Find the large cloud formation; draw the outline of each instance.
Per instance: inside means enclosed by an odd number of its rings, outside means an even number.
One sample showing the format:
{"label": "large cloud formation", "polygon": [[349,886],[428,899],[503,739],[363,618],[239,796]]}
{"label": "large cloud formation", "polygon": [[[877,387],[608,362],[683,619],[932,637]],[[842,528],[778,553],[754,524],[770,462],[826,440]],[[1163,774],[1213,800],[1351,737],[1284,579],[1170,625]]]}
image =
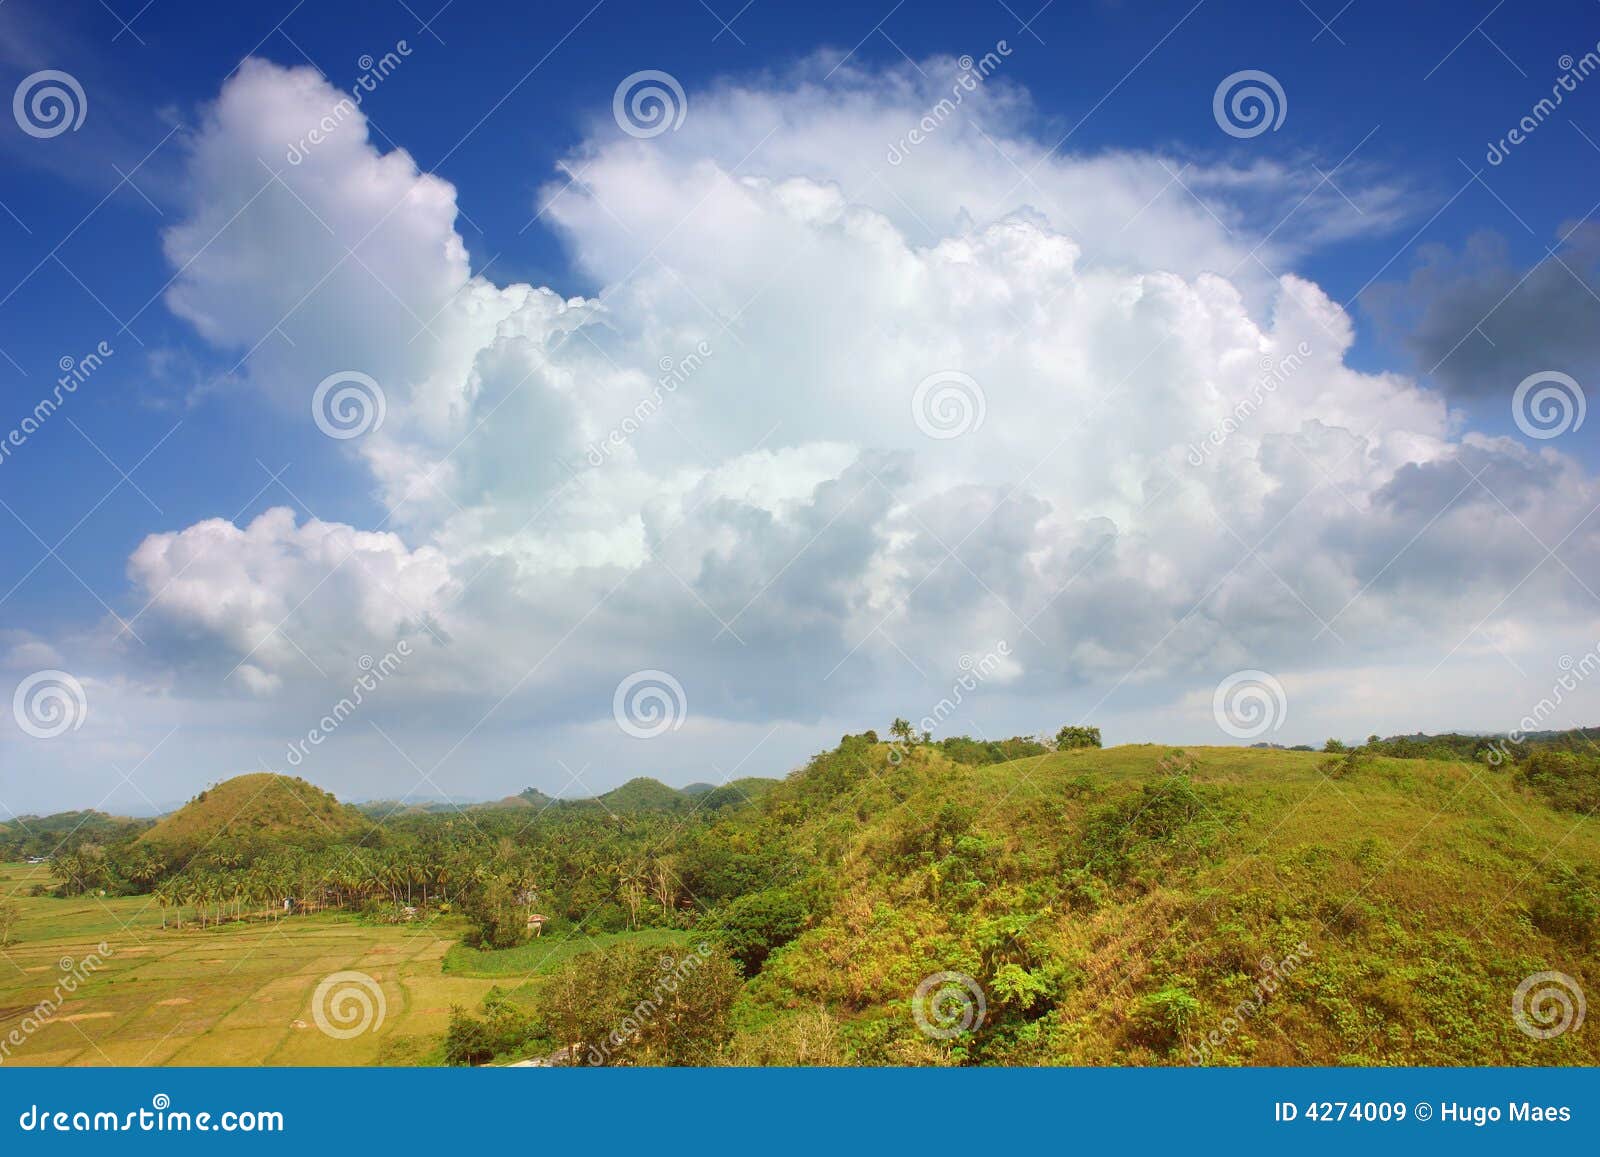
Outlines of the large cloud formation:
{"label": "large cloud formation", "polygon": [[[1595,638],[1596,481],[1554,447],[1465,432],[1443,398],[1403,376],[1350,369],[1351,319],[1315,285],[1286,271],[1300,251],[1400,213],[1401,194],[1371,179],[1362,223],[1322,186],[1272,164],[1203,166],[1149,155],[1072,156],[1031,138],[1026,95],[992,80],[891,164],[890,150],[948,89],[953,60],[885,76],[801,65],[788,79],[695,92],[681,130],[639,140],[599,120],[539,197],[540,219],[561,234],[592,298],[474,275],[456,225],[455,189],[399,151],[378,148],[358,110],[284,160],[343,99],[315,73],[251,60],[225,86],[192,148],[189,215],[164,238],[177,275],[167,301],[262,390],[310,423],[313,390],[332,373],[361,372],[382,387],[383,424],[325,450],[359,456],[381,513],[362,529],[276,508],[239,527],[218,519],[147,538],[130,560],[147,646],[131,650],[182,695],[290,698],[409,637],[420,646],[392,692],[461,734],[485,719],[553,726],[608,719],[618,679],[641,667],[672,671],[701,721],[875,723],[937,702],[966,656],[1010,652],[985,695],[1006,724],[1068,701],[1107,717],[1141,703],[1144,738],[1200,737],[1216,679],[1244,666],[1278,671],[1317,726],[1349,722],[1340,702],[1386,705],[1390,726],[1512,723],[1568,638]],[[1450,655],[1475,657],[1477,698],[1462,711],[1459,681],[1421,679]],[[1534,655],[1525,683],[1495,653]],[[1504,720],[1481,716],[1492,696],[1507,702]],[[1152,704],[1183,721],[1157,727]]]}

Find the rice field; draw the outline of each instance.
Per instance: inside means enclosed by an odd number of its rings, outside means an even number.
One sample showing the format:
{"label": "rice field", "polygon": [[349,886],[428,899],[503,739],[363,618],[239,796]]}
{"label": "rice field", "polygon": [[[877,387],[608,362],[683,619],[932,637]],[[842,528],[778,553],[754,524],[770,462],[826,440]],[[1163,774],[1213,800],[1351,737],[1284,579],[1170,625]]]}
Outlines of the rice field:
{"label": "rice field", "polygon": [[[35,885],[49,885],[48,865],[0,864],[0,896],[13,898],[23,912],[10,945],[0,950],[0,1065],[346,1066],[431,1063],[454,1003],[475,1007],[494,981],[442,973],[441,961],[459,935],[458,925],[378,925],[329,914],[206,928],[162,928],[162,912],[146,897],[37,897],[27,894]],[[321,1014],[334,1033],[322,1031],[313,1003],[320,983],[338,973],[358,973],[371,980],[348,977],[325,990]]]}

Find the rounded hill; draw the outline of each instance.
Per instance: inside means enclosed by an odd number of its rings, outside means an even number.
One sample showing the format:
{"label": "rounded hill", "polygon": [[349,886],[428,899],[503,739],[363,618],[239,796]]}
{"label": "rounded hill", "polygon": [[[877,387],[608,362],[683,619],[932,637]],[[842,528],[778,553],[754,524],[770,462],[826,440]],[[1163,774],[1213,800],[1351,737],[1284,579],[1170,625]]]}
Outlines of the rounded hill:
{"label": "rounded hill", "polygon": [[356,808],[339,802],[333,795],[300,778],[274,773],[251,773],[230,778],[204,790],[182,808],[166,816],[139,838],[141,843],[179,848],[204,846],[219,841],[267,841],[303,846],[320,846],[360,837],[373,826]]}

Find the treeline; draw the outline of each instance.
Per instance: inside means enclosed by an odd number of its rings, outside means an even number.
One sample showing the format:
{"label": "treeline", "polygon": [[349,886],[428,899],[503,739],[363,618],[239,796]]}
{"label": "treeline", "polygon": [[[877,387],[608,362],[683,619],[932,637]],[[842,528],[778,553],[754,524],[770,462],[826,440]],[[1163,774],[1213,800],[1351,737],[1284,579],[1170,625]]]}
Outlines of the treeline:
{"label": "treeline", "polygon": [[117,842],[131,839],[151,826],[152,821],[116,817],[97,811],[90,810],[57,813],[46,816],[22,816],[0,824],[0,861],[22,860],[33,857],[48,857],[67,847],[86,842]]}
{"label": "treeline", "polygon": [[535,817],[514,810],[399,817],[334,840],[313,831],[201,838],[170,845],[132,838],[102,842],[93,838],[75,839],[53,856],[52,868],[62,894],[150,895],[177,926],[340,909],[388,920],[425,918],[439,914],[464,914],[472,923],[471,941],[486,947],[510,947],[527,938],[529,915],[546,915],[546,930],[564,925],[598,931],[681,926],[687,894],[669,853],[708,819],[655,814],[619,815],[563,809]]}
{"label": "treeline", "polygon": [[1325,765],[1329,771],[1347,772],[1370,758],[1380,756],[1407,759],[1461,760],[1509,770],[1515,785],[1534,792],[1555,808],[1587,814],[1600,807],[1600,736],[1591,736],[1587,729],[1531,733],[1513,740],[1510,736],[1449,733],[1437,735],[1414,734],[1382,738],[1372,734],[1364,744],[1353,748],[1330,738],[1323,751],[1340,758]]}

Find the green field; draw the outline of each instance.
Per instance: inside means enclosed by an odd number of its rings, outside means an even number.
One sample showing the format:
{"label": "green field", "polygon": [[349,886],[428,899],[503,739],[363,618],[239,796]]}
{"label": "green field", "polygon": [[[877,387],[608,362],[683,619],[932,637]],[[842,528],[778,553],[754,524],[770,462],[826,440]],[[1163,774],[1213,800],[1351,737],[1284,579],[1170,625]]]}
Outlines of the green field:
{"label": "green field", "polygon": [[[451,1004],[475,1005],[492,985],[485,981],[441,974],[440,962],[459,930],[416,925],[375,925],[332,916],[299,917],[282,921],[232,924],[210,930],[161,928],[161,913],[147,897],[57,899],[27,895],[33,884],[50,882],[44,866],[0,865],[0,895],[14,895],[24,913],[13,943],[0,954],[0,1039],[21,1028],[40,1001],[52,996],[67,958],[75,965],[106,943],[104,961],[43,1025],[12,1049],[4,1063],[14,1065],[359,1065],[426,1062],[446,1028]],[[373,1030],[342,1040],[319,1031],[311,1010],[312,996],[323,977],[350,969],[371,976],[383,992],[384,1018]]]}
{"label": "green field", "polygon": [[443,971],[454,976],[514,981],[535,976],[548,975],[583,953],[626,943],[669,950],[679,949],[695,940],[693,932],[656,928],[630,933],[573,934],[563,937],[544,936],[514,948],[492,951],[481,950],[462,944],[453,945],[443,956]]}

